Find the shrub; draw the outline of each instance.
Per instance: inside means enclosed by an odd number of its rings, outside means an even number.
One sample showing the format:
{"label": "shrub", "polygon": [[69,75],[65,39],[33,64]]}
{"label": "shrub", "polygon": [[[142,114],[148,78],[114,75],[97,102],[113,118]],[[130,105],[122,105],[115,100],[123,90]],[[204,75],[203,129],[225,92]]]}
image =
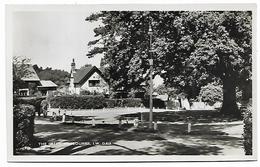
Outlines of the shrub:
{"label": "shrub", "polygon": [[13,125],[14,147],[15,150],[22,147],[26,146],[30,146],[30,147],[34,145],[34,139],[33,135],[34,131],[34,123],[35,111],[35,107],[31,105],[25,104],[20,104],[18,105],[14,105],[13,110],[13,120],[14,118]]}
{"label": "shrub", "polygon": [[56,108],[61,107],[59,108],[72,109],[98,109],[103,108],[106,106],[105,99],[103,96],[93,96],[87,95],[83,96],[71,95],[68,95],[64,96],[57,96],[52,98],[50,102],[52,107]]}
{"label": "shrub", "polygon": [[179,106],[180,108],[179,102],[177,105],[175,101],[169,100],[171,101],[167,101],[166,105],[168,109],[178,109]]}
{"label": "shrub", "polygon": [[245,154],[248,155],[252,155],[252,104],[253,103],[249,102],[243,112],[244,131],[243,138],[244,136],[244,146]]}
{"label": "shrub", "polygon": [[42,97],[24,97],[22,98],[14,98],[14,105],[22,104],[26,104],[33,105],[35,107],[35,111],[39,113],[41,112],[41,104],[42,100],[46,99]]}
{"label": "shrub", "polygon": [[92,93],[90,91],[86,90],[80,90],[80,95],[91,95]]}
{"label": "shrub", "polygon": [[106,103],[105,107],[110,108],[119,107],[119,104],[117,103],[119,103],[117,99],[106,99]]}
{"label": "shrub", "polygon": [[122,103],[121,101],[123,107],[138,107],[142,106],[142,100],[139,98],[125,98],[127,99],[122,99]]}
{"label": "shrub", "polygon": [[[155,98],[153,98],[153,107],[158,108],[166,108],[165,102],[163,100]],[[143,101],[144,106],[147,108],[149,108],[149,103],[150,105],[149,101],[150,102],[148,98],[145,98]]]}
{"label": "shrub", "polygon": [[222,86],[215,83],[210,83],[205,86],[201,87],[200,93],[199,96],[200,96],[202,101],[206,102],[210,105],[212,105],[216,102],[221,102],[223,98],[223,93]]}

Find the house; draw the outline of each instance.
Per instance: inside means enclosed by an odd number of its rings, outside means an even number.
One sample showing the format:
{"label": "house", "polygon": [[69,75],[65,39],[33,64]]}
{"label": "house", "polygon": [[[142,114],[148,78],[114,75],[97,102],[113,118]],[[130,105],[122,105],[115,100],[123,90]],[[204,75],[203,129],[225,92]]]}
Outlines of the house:
{"label": "house", "polygon": [[86,66],[79,69],[76,69],[76,65],[74,59],[73,60],[71,64],[70,80],[69,83],[69,90],[70,94],[80,94],[81,91],[88,91],[92,93],[101,93],[108,94],[109,92],[109,85],[100,69],[95,66]]}
{"label": "house", "polygon": [[40,80],[40,85],[38,86],[37,87],[39,91],[40,91],[43,96],[46,96],[50,94],[54,91],[58,89],[57,88],[58,86],[56,84],[49,80]]}
{"label": "house", "polygon": [[19,96],[33,96],[38,92],[40,92],[42,96],[46,96],[51,92],[57,89],[58,86],[56,84],[49,80],[40,80],[36,72],[31,64],[28,64],[27,71],[27,72],[24,77],[21,78],[22,81],[24,81],[24,84],[19,86],[21,86],[21,87],[18,92]]}

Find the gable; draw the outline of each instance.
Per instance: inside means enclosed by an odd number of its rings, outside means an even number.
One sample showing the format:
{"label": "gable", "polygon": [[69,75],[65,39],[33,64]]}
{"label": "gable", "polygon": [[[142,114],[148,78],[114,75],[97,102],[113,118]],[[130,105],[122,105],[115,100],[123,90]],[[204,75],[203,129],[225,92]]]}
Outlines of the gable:
{"label": "gable", "polygon": [[86,82],[95,72],[98,74],[107,82],[102,73],[96,66],[91,66],[93,67],[88,67],[81,69],[77,70],[75,74],[74,75],[74,84],[82,84]]}

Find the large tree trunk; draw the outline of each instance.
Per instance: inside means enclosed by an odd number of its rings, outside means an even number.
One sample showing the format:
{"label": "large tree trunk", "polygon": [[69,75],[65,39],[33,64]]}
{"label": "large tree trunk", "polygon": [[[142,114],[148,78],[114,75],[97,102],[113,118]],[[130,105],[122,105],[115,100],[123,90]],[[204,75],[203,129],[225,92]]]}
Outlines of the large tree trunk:
{"label": "large tree trunk", "polygon": [[240,115],[236,101],[236,82],[235,77],[229,77],[223,80],[223,102],[222,106],[221,111],[223,114],[227,114],[236,116],[240,116]]}

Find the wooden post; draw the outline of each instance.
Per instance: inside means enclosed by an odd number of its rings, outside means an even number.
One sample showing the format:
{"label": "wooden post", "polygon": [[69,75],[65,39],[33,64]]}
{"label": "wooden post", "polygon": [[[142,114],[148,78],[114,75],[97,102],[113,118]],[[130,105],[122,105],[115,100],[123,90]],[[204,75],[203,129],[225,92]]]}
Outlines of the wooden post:
{"label": "wooden post", "polygon": [[66,114],[64,113],[62,117],[62,123],[65,123],[66,121]]}
{"label": "wooden post", "polygon": [[72,113],[72,109],[70,113],[70,114],[72,118],[72,121],[70,122],[74,123],[75,119]]}
{"label": "wooden post", "polygon": [[143,127],[143,113],[141,111],[141,127]]}
{"label": "wooden post", "polygon": [[188,133],[192,132],[191,131],[191,123],[189,121],[188,126]]}
{"label": "wooden post", "polygon": [[138,126],[138,125],[139,120],[138,119],[134,119],[134,127],[137,128]]}
{"label": "wooden post", "polygon": [[74,115],[73,117],[72,115],[72,123],[74,123],[75,119]]}
{"label": "wooden post", "polygon": [[92,127],[96,126],[95,125],[95,119],[96,118],[92,117]]}
{"label": "wooden post", "polygon": [[119,118],[119,126],[118,124],[119,128],[121,128],[122,124],[122,120],[123,119]]}
{"label": "wooden post", "polygon": [[158,128],[157,121],[155,121],[154,124],[154,130],[156,131]]}

